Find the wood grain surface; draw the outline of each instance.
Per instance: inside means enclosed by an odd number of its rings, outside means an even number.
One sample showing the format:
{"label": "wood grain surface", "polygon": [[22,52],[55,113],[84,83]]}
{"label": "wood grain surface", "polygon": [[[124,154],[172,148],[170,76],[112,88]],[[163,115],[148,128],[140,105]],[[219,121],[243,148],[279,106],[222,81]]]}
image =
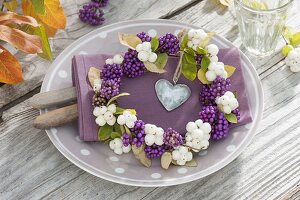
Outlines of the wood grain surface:
{"label": "wood grain surface", "polygon": [[[284,44],[282,40],[278,46],[277,53],[268,58],[249,57],[255,66],[262,81],[265,98],[265,109],[262,123],[252,142],[238,158],[219,171],[205,178],[186,184],[176,186],[157,188],[144,188],[120,185],[106,181],[89,174],[74,165],[61,155],[51,142],[45,132],[34,128],[32,122],[39,112],[30,107],[28,98],[37,92],[40,85],[50,63],[35,56],[29,56],[15,51],[15,55],[22,61],[26,82],[14,86],[4,85],[0,87],[0,103],[3,113],[0,123],[0,199],[144,199],[203,199],[207,200],[216,199],[236,199],[263,199],[267,200],[280,199],[300,200],[300,73],[292,73],[285,64],[279,48]],[[226,38],[244,51],[238,32],[236,19],[232,10],[219,5],[217,0],[194,1],[190,0],[111,0],[106,12],[106,24],[129,19],[154,18],[165,18],[189,23],[201,26]],[[59,32],[51,42],[54,52],[54,57],[58,55],[65,47],[81,36],[95,29],[80,22],[77,15],[79,7],[86,1],[81,0],[73,1],[62,0],[67,17],[67,29]],[[290,15],[288,23],[300,30],[300,0],[296,0],[294,8]]]}

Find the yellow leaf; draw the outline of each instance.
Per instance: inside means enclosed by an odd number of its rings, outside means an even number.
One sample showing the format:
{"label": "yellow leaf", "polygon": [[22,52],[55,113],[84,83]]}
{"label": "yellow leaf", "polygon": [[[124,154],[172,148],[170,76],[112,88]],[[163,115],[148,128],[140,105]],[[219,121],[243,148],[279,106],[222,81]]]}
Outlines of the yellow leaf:
{"label": "yellow leaf", "polygon": [[233,1],[231,0],[219,0],[221,4],[228,7],[229,5],[233,3]]}
{"label": "yellow leaf", "polygon": [[159,68],[155,63],[147,62],[149,61],[145,62],[144,63],[144,64],[147,70],[151,72],[158,73],[165,73],[166,71],[166,70]]}
{"label": "yellow leaf", "polygon": [[228,78],[232,76],[236,69],[235,67],[229,65],[225,65],[224,67],[226,72],[227,72]]}
{"label": "yellow leaf", "polygon": [[131,113],[131,114],[136,116],[137,114],[136,110],[134,109],[126,109],[123,111],[127,111]]}
{"label": "yellow leaf", "polygon": [[91,67],[88,72],[88,79],[92,88],[94,87],[95,80],[100,79],[100,72],[101,74],[100,70],[94,67]]}
{"label": "yellow leaf", "polygon": [[199,45],[204,48],[205,48],[208,44],[212,38],[216,33],[212,32],[208,32],[207,35],[206,39]]}
{"label": "yellow leaf", "polygon": [[205,72],[201,67],[198,71],[198,72],[197,76],[201,83],[204,84],[210,84],[210,83],[207,79],[205,75]]}
{"label": "yellow leaf", "polygon": [[45,0],[44,5],[45,3],[45,14],[40,14],[36,13],[32,4],[31,1],[27,0],[23,0],[22,3],[22,7],[24,14],[29,15],[37,19],[45,28],[48,36],[50,37],[54,36],[58,28],[59,29],[64,29],[66,25],[66,19],[63,8],[61,6],[59,0]]}
{"label": "yellow leaf", "polygon": [[1,51],[0,56],[0,82],[5,83],[11,84],[15,84],[19,82],[23,81],[23,79],[21,65],[17,59],[8,51],[2,46],[0,46]]}
{"label": "yellow leaf", "polygon": [[118,33],[118,35],[120,43],[134,50],[135,50],[135,49],[137,45],[142,43],[141,39],[135,35],[134,34]]}
{"label": "yellow leaf", "polygon": [[17,1],[18,0],[11,0],[13,1],[5,2],[3,3],[4,7],[5,7],[10,11],[11,11],[15,12],[18,4]]}

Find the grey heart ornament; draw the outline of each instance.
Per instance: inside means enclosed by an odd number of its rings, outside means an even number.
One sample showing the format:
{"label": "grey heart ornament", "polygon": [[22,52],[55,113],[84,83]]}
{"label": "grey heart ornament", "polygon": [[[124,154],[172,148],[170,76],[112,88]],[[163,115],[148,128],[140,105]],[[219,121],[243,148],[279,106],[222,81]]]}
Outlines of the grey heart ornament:
{"label": "grey heart ornament", "polygon": [[187,85],[183,84],[176,84],[174,85],[167,80],[163,79],[161,79],[156,82],[155,87],[156,94],[159,100],[164,107],[167,111],[171,111],[175,109],[184,103],[189,98],[191,94],[191,90],[190,89]]}

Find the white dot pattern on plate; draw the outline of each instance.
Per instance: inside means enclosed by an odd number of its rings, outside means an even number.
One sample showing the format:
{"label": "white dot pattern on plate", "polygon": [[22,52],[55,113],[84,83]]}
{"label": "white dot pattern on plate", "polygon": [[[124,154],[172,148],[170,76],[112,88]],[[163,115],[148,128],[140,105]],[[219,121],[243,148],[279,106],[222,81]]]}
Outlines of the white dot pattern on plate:
{"label": "white dot pattern on plate", "polygon": [[53,134],[56,134],[57,133],[57,129],[56,128],[52,128],[50,129]]}
{"label": "white dot pattern on plate", "polygon": [[178,29],[174,31],[174,35],[177,36],[178,34],[178,33],[182,30]]}
{"label": "white dot pattern on plate", "polygon": [[114,162],[120,161],[119,160],[119,158],[114,156],[109,157],[110,160]]}
{"label": "white dot pattern on plate", "polygon": [[184,174],[187,173],[188,169],[187,171],[187,168],[182,167],[178,169],[177,168],[177,172],[180,174]]}
{"label": "white dot pattern on plate", "polygon": [[80,50],[79,55],[87,55],[89,53],[85,51],[81,51]]}
{"label": "white dot pattern on plate", "polygon": [[235,149],[236,148],[235,145],[230,145],[226,147],[226,150],[229,152],[233,152]]}
{"label": "white dot pattern on plate", "polygon": [[161,178],[161,174],[159,173],[155,173],[151,174],[151,176],[154,180],[155,179]]}
{"label": "white dot pattern on plate", "polygon": [[68,75],[66,71],[64,70],[60,70],[58,73],[59,77],[62,78],[66,78]]}
{"label": "white dot pattern on plate", "polygon": [[86,149],[81,149],[80,152],[82,155],[87,155],[85,156],[90,155],[90,151]]}
{"label": "white dot pattern on plate", "polygon": [[200,151],[198,155],[200,156],[204,156],[208,154],[208,151],[206,150],[202,151]]}
{"label": "white dot pattern on plate", "polygon": [[100,34],[99,32],[99,37],[103,39],[107,37],[107,32],[101,32]]}
{"label": "white dot pattern on plate", "polygon": [[245,128],[249,130],[251,128],[251,124],[247,124],[246,126],[245,124]]}
{"label": "white dot pattern on plate", "polygon": [[153,29],[151,29],[148,31],[148,35],[151,37],[153,37],[157,36],[157,31]]}
{"label": "white dot pattern on plate", "polygon": [[235,137],[236,137],[241,133],[237,132],[234,132],[233,135]]}
{"label": "white dot pattern on plate", "polygon": [[121,174],[125,172],[125,169],[121,168],[115,168],[115,172],[119,174]]}
{"label": "white dot pattern on plate", "polygon": [[77,142],[83,142],[82,139],[81,141],[79,136],[76,136],[75,139]]}

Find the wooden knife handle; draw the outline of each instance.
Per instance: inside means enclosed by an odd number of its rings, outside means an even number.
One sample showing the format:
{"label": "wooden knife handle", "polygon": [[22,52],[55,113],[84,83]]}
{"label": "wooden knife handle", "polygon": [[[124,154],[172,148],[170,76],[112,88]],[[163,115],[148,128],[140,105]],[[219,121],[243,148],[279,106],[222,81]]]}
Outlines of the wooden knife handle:
{"label": "wooden knife handle", "polygon": [[57,127],[73,121],[77,119],[78,117],[78,115],[77,104],[73,104],[65,107],[50,111],[39,116],[34,120],[34,127],[40,129],[48,129],[53,127]]}
{"label": "wooden knife handle", "polygon": [[58,90],[55,90],[47,92],[39,93],[30,98],[30,105],[34,108],[40,109],[45,108],[61,105],[72,102],[77,100],[77,97],[75,87],[69,87],[71,88],[66,88]]}

